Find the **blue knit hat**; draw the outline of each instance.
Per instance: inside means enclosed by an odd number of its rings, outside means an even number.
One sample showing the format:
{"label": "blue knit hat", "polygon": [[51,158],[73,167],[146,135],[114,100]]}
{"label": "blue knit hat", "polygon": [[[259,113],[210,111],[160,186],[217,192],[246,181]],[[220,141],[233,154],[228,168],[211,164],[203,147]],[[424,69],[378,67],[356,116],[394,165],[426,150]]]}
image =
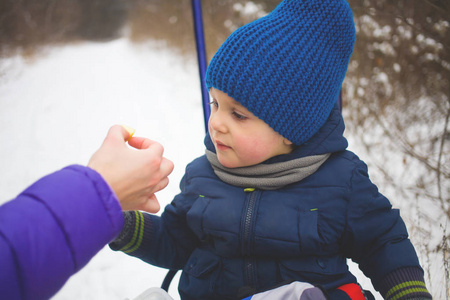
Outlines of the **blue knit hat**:
{"label": "blue knit hat", "polygon": [[238,29],[230,35],[211,60],[206,73],[206,84],[209,89],[213,87],[224,92],[237,101],[283,136],[298,146],[302,144],[315,134],[325,122],[337,100],[353,49],[355,38],[355,28],[351,9],[345,0],[284,0],[268,15]]}

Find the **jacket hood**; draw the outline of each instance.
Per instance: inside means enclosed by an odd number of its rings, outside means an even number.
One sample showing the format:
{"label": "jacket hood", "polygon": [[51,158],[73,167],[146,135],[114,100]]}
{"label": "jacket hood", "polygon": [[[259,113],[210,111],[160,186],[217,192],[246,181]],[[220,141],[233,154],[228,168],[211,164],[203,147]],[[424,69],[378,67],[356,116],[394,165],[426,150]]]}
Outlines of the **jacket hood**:
{"label": "jacket hood", "polygon": [[[298,158],[303,157],[337,152],[345,150],[348,146],[348,143],[346,139],[343,135],[345,129],[345,125],[340,111],[337,105],[335,105],[325,123],[314,136],[304,143],[298,146],[290,153],[273,157],[262,163],[267,164],[287,161]],[[214,145],[210,137],[209,133],[207,133],[204,141],[206,148],[214,153],[216,153]]]}

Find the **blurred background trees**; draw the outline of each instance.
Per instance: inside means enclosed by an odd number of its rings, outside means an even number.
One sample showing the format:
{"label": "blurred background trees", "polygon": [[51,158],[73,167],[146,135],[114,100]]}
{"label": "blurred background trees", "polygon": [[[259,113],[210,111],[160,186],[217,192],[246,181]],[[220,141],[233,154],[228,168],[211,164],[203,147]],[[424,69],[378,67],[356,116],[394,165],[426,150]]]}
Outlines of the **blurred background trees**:
{"label": "blurred background trees", "polygon": [[[358,30],[358,40],[349,70],[350,75],[346,84],[346,118],[349,128],[360,144],[365,146],[370,162],[379,169],[381,186],[391,189],[397,199],[392,198],[393,203],[406,212],[411,235],[420,243],[421,252],[426,256],[432,253],[441,253],[444,261],[448,261],[448,245],[450,214],[449,182],[450,172],[449,124],[450,107],[449,103],[450,81],[450,1],[354,1],[352,5]],[[398,169],[398,172],[388,173],[391,169]],[[448,280],[446,286],[448,298]]]}
{"label": "blurred background trees", "polygon": [[118,37],[120,32],[127,20],[127,12],[129,8],[126,0],[93,0],[89,1],[65,0],[0,0],[0,56],[7,56],[15,53],[30,54],[46,46],[82,40],[95,40],[102,41]]}
{"label": "blurred background trees", "polygon": [[[349,0],[353,10],[357,29],[357,42],[344,86],[344,114],[349,134],[355,143],[365,148],[364,156],[370,166],[378,170],[371,172],[383,193],[387,194],[395,206],[400,207],[422,262],[426,264],[429,285],[441,286],[449,298],[449,276],[448,255],[450,216],[450,142],[449,127],[450,105],[450,2],[429,0],[422,1],[406,0],[393,1],[375,0],[357,1]],[[440,283],[431,277],[437,274],[435,265],[443,262],[446,275]]]}
{"label": "blurred background trees", "polygon": [[[437,267],[432,265],[433,257],[437,255],[443,259],[447,280],[441,283],[448,297],[448,248],[450,229],[450,165],[449,126],[450,104],[450,0],[348,0],[353,10],[357,34],[357,40],[343,89],[343,112],[347,127],[346,135],[355,151],[368,163],[371,176],[396,207],[400,207],[427,270],[430,281],[434,282],[431,276]],[[154,41],[183,55],[193,57],[195,50],[190,0],[0,0],[0,67],[2,59],[16,55],[36,57],[44,53],[48,47],[85,41],[103,42],[118,38],[128,38],[131,42],[144,45],[149,41]],[[281,1],[277,0],[202,0],[208,60],[233,30],[269,12]],[[437,263],[442,270],[442,260]]]}

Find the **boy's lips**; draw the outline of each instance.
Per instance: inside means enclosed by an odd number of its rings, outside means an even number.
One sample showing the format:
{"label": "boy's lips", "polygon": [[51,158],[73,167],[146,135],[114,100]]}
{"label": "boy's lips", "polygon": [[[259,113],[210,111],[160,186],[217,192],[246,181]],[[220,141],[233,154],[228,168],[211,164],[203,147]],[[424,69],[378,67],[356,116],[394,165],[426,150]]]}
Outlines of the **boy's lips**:
{"label": "boy's lips", "polygon": [[230,149],[232,148],[228,146],[217,140],[215,141],[216,143],[216,149],[219,150],[223,151],[229,149]]}

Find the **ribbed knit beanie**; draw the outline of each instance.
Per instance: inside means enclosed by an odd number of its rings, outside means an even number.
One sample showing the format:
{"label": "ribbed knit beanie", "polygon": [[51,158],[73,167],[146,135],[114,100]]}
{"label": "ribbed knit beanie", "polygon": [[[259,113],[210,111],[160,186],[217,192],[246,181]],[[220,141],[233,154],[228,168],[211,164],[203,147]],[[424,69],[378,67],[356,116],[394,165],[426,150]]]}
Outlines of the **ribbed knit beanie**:
{"label": "ribbed knit beanie", "polygon": [[325,122],[337,100],[353,49],[355,38],[355,28],[351,9],[346,0],[284,0],[269,14],[238,29],[230,35],[211,60],[206,73],[206,84],[209,89],[213,87],[224,92],[237,101],[283,136],[297,145],[301,145],[316,133]]}

